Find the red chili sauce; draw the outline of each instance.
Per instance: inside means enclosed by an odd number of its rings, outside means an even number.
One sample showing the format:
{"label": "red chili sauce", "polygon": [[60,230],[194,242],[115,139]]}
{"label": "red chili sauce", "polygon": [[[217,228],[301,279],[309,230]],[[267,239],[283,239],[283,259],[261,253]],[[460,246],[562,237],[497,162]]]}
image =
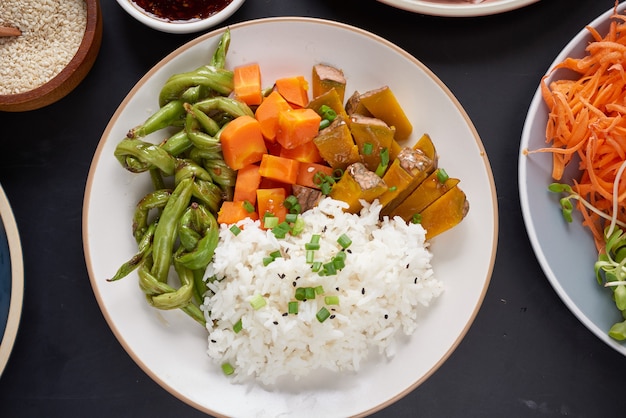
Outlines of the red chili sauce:
{"label": "red chili sauce", "polygon": [[180,21],[200,20],[212,16],[220,11],[230,4],[233,0],[132,0],[136,5],[147,13],[162,20],[175,22]]}

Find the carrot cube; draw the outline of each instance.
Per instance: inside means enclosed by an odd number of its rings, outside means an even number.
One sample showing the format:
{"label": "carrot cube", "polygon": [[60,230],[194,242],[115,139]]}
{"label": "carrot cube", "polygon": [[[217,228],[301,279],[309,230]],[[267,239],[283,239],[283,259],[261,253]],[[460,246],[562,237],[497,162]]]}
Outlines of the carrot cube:
{"label": "carrot cube", "polygon": [[296,160],[286,158],[269,154],[265,154],[262,159],[260,164],[259,173],[262,177],[268,178],[290,184],[294,184],[297,178],[300,163]]}
{"label": "carrot cube", "polygon": [[275,81],[275,86],[278,91],[288,102],[300,107],[306,107],[309,101],[308,94],[308,83],[303,76],[293,76],[279,79]]}
{"label": "carrot cube", "polygon": [[233,68],[233,84],[235,97],[240,100],[249,105],[259,105],[262,101],[263,98],[261,84],[261,72],[258,63],[252,63]]}
{"label": "carrot cube", "polygon": [[220,141],[225,162],[234,170],[238,170],[250,164],[260,161],[267,151],[259,123],[255,118],[247,115],[243,115],[238,117],[227,124],[220,135]]}
{"label": "carrot cube", "polygon": [[296,109],[288,111],[281,111],[278,115],[278,130],[276,134],[276,141],[280,143],[283,147],[289,149],[294,148],[312,140],[318,133],[321,120],[321,116],[313,110],[307,108],[305,109]]}
{"label": "carrot cube", "polygon": [[291,110],[292,108],[290,104],[283,98],[280,93],[274,90],[266,97],[256,109],[255,116],[260,123],[263,136],[269,141],[274,142],[275,140],[276,132],[278,129],[278,113],[281,111]]}
{"label": "carrot cube", "polygon": [[235,185],[233,199],[235,201],[247,201],[254,205],[256,202],[256,190],[260,187],[261,177],[259,170],[259,165],[251,164],[238,170]]}

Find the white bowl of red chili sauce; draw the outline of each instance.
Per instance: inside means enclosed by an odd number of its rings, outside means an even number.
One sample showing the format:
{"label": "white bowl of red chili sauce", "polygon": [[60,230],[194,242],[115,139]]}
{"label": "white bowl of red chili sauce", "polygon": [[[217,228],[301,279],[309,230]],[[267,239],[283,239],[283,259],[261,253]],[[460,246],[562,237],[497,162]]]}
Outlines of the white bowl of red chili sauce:
{"label": "white bowl of red chili sauce", "polygon": [[158,31],[181,34],[199,32],[217,25],[227,19],[242,6],[245,0],[117,0],[118,4],[129,14],[138,21]]}

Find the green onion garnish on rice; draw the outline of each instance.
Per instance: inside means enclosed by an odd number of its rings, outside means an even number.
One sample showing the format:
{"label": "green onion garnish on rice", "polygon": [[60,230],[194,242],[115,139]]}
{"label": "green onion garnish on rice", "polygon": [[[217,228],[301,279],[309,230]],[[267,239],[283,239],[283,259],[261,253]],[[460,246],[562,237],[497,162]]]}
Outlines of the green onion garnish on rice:
{"label": "green onion garnish on rice", "polygon": [[326,307],[322,307],[316,314],[316,317],[320,323],[323,323],[330,315],[330,313]]}
{"label": "green onion garnish on rice", "polygon": [[254,310],[257,310],[261,308],[266,305],[267,302],[263,296],[259,294],[255,294],[250,300],[250,304],[251,306]]}

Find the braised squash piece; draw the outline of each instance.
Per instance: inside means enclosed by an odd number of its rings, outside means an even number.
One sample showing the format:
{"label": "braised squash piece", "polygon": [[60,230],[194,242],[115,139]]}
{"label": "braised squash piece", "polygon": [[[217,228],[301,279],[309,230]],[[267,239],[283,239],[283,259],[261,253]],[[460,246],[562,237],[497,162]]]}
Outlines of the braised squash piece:
{"label": "braised squash piece", "polygon": [[338,116],[328,127],[321,130],[313,140],[322,158],[334,169],[339,169],[344,170],[352,163],[360,161],[360,158],[357,147],[353,140],[350,130],[346,121],[342,117]]}
{"label": "braised squash piece", "polygon": [[343,101],[340,97],[339,92],[333,88],[317,96],[312,100],[309,103],[307,107],[312,109],[319,113],[320,113],[320,108],[325,105],[329,107],[334,110],[337,115],[342,116],[346,121],[348,117],[343,105]]}
{"label": "braised squash piece", "polygon": [[418,215],[432,203],[445,194],[449,190],[458,185],[459,179],[447,177],[443,169],[437,169],[430,175],[405,199],[395,208],[389,214],[389,216],[399,216],[408,222],[412,221],[414,216]]}
{"label": "braised squash piece", "polygon": [[423,210],[420,214],[419,221],[426,231],[426,239],[430,239],[450,229],[460,223],[469,211],[469,203],[464,192],[458,186],[451,189]]}
{"label": "braised squash piece", "polygon": [[371,171],[375,171],[381,162],[381,152],[385,149],[389,151],[394,137],[395,129],[391,128],[383,120],[365,116],[353,114],[350,118],[350,129],[354,140],[359,150],[363,164]]}
{"label": "braised squash piece", "polygon": [[425,133],[420,138],[413,147],[414,149],[418,149],[422,151],[425,155],[436,163],[437,161],[437,156],[436,149],[434,143],[429,135]]}
{"label": "braised squash piece", "polygon": [[343,103],[345,94],[346,80],[342,70],[326,64],[318,64],[313,66],[312,75],[312,91],[313,99],[333,89],[335,89],[338,94],[341,103]]}
{"label": "braised squash piece", "polygon": [[428,177],[435,169],[435,163],[423,152],[419,149],[403,148],[384,175],[383,178],[389,189],[378,198],[383,207],[381,213],[383,216],[388,215]]}
{"label": "braised squash piece", "polygon": [[391,89],[387,85],[380,88],[363,93],[360,97],[360,103],[375,117],[384,121],[390,126],[396,127],[396,141],[402,141],[408,138],[412,131],[412,125]]}
{"label": "braised squash piece", "polygon": [[361,102],[361,94],[356,90],[350,97],[347,101],[345,107],[346,113],[349,115],[358,114],[366,116],[373,116]]}
{"label": "braised squash piece", "polygon": [[357,213],[362,209],[361,199],[367,202],[371,202],[387,190],[387,186],[381,178],[373,172],[368,170],[362,163],[359,162],[349,165],[341,178],[332,188],[329,196],[334,199],[346,202],[350,206],[345,210],[350,213]]}

